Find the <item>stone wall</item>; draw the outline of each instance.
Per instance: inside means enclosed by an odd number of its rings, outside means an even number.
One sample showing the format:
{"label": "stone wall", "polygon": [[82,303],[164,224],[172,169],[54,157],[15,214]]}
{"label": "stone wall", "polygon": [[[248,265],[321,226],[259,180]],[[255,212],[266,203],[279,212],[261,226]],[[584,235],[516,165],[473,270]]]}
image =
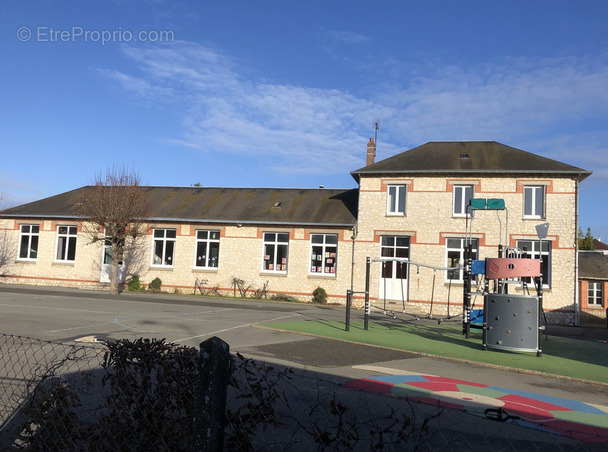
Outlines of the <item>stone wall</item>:
{"label": "stone wall", "polygon": [[[314,289],[320,286],[327,290],[329,302],[344,303],[350,284],[352,249],[352,231],[347,229],[327,228],[293,228],[227,225],[155,224],[148,226],[148,233],[138,239],[129,251],[125,253],[124,262],[127,281],[133,275],[139,275],[141,283],[146,285],[156,277],[161,278],[163,290],[185,293],[193,293],[196,279],[206,280],[206,286],[218,286],[222,295],[234,294],[233,278],[240,278],[250,289],[250,293],[267,286],[270,295],[279,293],[291,295],[304,301],[310,301]],[[80,224],[70,222],[3,220],[0,226],[5,238],[6,263],[1,269],[6,282],[25,284],[96,288],[107,287],[108,283],[100,283],[102,256],[102,242],[92,243]],[[335,274],[320,275],[310,273],[311,233],[328,233],[338,235],[337,270]],[[263,270],[263,232],[283,232],[289,234],[288,265],[286,272],[271,272]],[[195,267],[196,241],[196,230],[220,230],[220,246],[218,268],[199,268]],[[176,229],[176,236],[172,266],[152,265],[153,229]],[[76,225],[78,230],[75,262],[60,262],[55,259],[57,239],[57,225]],[[38,255],[36,259],[18,259],[20,224],[40,224]]]}
{"label": "stone wall", "polygon": [[[355,281],[356,291],[364,287],[365,257],[379,258],[381,250],[381,236],[407,236],[410,240],[410,261],[437,267],[447,267],[446,239],[466,237],[467,231],[479,242],[479,259],[498,256],[498,245],[515,247],[518,240],[538,240],[535,226],[549,221],[550,225],[547,240],[551,242],[551,254],[550,273],[544,293],[544,305],[548,315],[563,324],[572,323],[577,304],[575,272],[575,217],[576,195],[575,181],[568,179],[494,177],[490,178],[460,178],[437,176],[438,177],[401,178],[361,177],[358,231],[356,244]],[[448,303],[452,314],[462,312],[463,283],[448,280],[446,271],[410,266],[407,309],[422,313],[430,313],[430,302],[433,298],[433,313],[447,315]],[[453,185],[474,185],[474,198],[499,198],[505,201],[507,211],[475,211],[473,219],[452,215]],[[544,185],[546,218],[528,219],[523,216],[523,189],[524,185]],[[387,215],[387,188],[389,184],[407,184],[406,215]],[[385,306],[385,300],[380,295],[381,290],[380,263],[374,263],[372,267],[370,296],[376,305]],[[400,309],[402,304],[400,297],[395,300],[386,300],[386,306]],[[480,309],[483,305],[482,297],[472,298]],[[514,285],[510,288],[516,293],[522,293],[523,289]]]}
{"label": "stone wall", "polygon": [[[468,229],[479,244],[479,259],[498,256],[498,245],[515,246],[518,240],[537,240],[536,226],[546,222],[551,223],[547,240],[551,242],[551,271],[545,292],[544,304],[547,314],[561,323],[572,323],[578,304],[575,276],[575,220],[576,190],[575,181],[568,179],[497,177],[490,178],[418,177],[361,177],[359,211],[353,252],[353,230],[346,228],[317,228],[227,224],[209,225],[185,224],[150,224],[148,234],[138,240],[138,245],[125,255],[126,276],[138,274],[144,285],[159,276],[164,290],[192,293],[196,279],[204,279],[209,286],[217,286],[225,294],[233,294],[232,278],[240,278],[253,290],[267,286],[270,294],[282,292],[308,302],[315,287],[321,286],[328,292],[330,302],[344,303],[346,292],[351,286],[351,274],[355,291],[364,291],[366,258],[379,258],[382,236],[407,236],[410,241],[410,261],[436,267],[447,267],[447,239],[465,237]],[[1,271],[6,282],[77,287],[105,287],[100,281],[102,242],[92,243],[80,224],[68,221],[38,220],[1,220],[1,231],[4,235],[4,250],[0,253]],[[401,310],[405,299],[409,311],[429,313],[433,301],[433,314],[442,315],[462,313],[463,283],[448,280],[445,270],[411,266],[403,299],[400,295],[386,301],[388,308]],[[327,275],[310,273],[311,233],[331,233],[339,236],[336,274]],[[452,214],[453,186],[473,185],[476,198],[499,198],[505,201],[507,211],[476,211],[472,220]],[[284,273],[263,271],[263,232],[281,232],[289,234],[288,268]],[[218,268],[204,269],[195,268],[196,232],[200,229],[221,231]],[[152,264],[153,228],[177,229],[173,265],[164,267]],[[545,186],[546,217],[541,219],[528,219],[523,217],[523,190],[526,184]],[[56,261],[57,226],[74,225],[79,227],[75,262]],[[18,259],[20,224],[40,224],[39,256],[34,260]],[[402,215],[387,215],[387,188],[390,183],[407,185],[406,214]],[[370,296],[374,305],[385,307],[385,298],[380,296],[381,264],[375,261],[371,267]],[[363,305],[363,295],[354,297],[355,306]],[[472,297],[477,308],[483,306],[482,298]],[[522,287],[511,286],[514,293],[522,293]]]}

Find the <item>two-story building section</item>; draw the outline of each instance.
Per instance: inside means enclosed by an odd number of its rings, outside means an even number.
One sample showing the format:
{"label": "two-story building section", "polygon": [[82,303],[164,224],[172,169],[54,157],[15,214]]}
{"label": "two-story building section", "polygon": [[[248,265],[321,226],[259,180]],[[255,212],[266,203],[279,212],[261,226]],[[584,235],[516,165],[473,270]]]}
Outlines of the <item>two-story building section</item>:
{"label": "two-story building section", "polygon": [[[375,163],[375,144],[369,140],[367,166],[351,173],[359,185],[358,189],[221,188],[199,187],[144,187],[153,213],[147,220],[147,233],[129,255],[123,256],[122,273],[126,280],[137,274],[145,285],[158,276],[165,291],[192,293],[196,279],[226,295],[236,294],[235,279],[243,280],[250,291],[263,288],[270,294],[287,294],[308,302],[315,287],[324,287],[331,302],[345,303],[347,289],[364,290],[366,258],[372,258],[370,297],[374,305],[424,314],[445,315],[462,313],[462,261],[466,242],[471,241],[475,258],[496,257],[500,246],[519,249],[523,256],[542,257],[547,318],[553,323],[574,324],[577,320],[577,211],[578,185],[591,172],[494,142],[432,142]],[[0,212],[3,243],[0,274],[10,283],[102,288],[108,281],[108,254],[102,242],[90,243],[76,209],[87,186]],[[469,210],[471,198],[502,199],[505,210]],[[549,222],[549,235],[540,243],[534,227]],[[508,288],[515,292],[527,289],[521,280]],[[405,258],[416,264],[402,264]]]}
{"label": "two-story building section", "polygon": [[[372,265],[370,294],[378,296],[377,305],[383,309],[400,310],[405,299],[410,309],[422,313],[448,315],[461,313],[463,292],[463,269],[445,270],[463,265],[465,244],[471,241],[474,260],[498,256],[499,246],[523,257],[541,258],[544,281],[544,307],[550,322],[574,324],[577,310],[577,204],[579,183],[591,173],[569,165],[494,142],[481,141],[476,142],[431,142],[375,163],[369,157],[367,166],[351,173],[359,185],[359,204],[357,228],[355,273],[357,284],[361,286],[362,264],[366,256],[390,258],[405,258],[425,266],[405,265],[398,260]],[[504,201],[505,210],[471,210],[468,206],[473,198],[496,199]],[[533,287],[525,279],[509,285],[509,290],[520,293]],[[536,225],[549,223],[549,235],[541,242],[537,234]],[[483,306],[483,299],[472,296],[479,309]],[[373,143],[370,139],[368,156],[374,156]],[[435,303],[430,312],[430,299]]]}

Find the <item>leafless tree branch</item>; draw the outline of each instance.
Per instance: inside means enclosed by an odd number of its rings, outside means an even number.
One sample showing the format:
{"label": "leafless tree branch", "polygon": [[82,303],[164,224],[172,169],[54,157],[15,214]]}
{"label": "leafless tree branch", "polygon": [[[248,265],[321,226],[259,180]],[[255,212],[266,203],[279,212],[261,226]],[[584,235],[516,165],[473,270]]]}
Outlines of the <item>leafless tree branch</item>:
{"label": "leafless tree branch", "polygon": [[136,239],[147,233],[147,219],[151,217],[146,188],[142,186],[140,177],[134,170],[123,167],[113,167],[107,171],[105,175],[99,174],[95,177],[94,184],[86,188],[78,208],[78,214],[82,222],[82,229],[92,243],[102,241],[111,249],[110,290],[111,294],[118,294],[118,266],[125,252],[135,249]]}

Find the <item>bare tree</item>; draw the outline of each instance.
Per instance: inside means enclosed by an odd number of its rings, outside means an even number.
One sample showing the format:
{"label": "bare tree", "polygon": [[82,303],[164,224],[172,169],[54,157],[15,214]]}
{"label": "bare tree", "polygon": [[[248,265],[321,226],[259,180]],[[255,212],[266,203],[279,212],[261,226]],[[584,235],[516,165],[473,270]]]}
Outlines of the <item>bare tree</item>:
{"label": "bare tree", "polygon": [[12,262],[14,262],[15,258],[17,255],[17,245],[15,241],[9,235],[7,229],[2,229],[0,233],[0,277],[7,276],[10,274],[9,268]]}
{"label": "bare tree", "polygon": [[108,170],[104,177],[100,174],[95,177],[94,185],[86,187],[79,206],[79,213],[83,226],[83,230],[88,236],[92,243],[101,242],[111,250],[110,281],[110,293],[119,294],[119,262],[123,257],[124,253],[134,249],[138,237],[146,234],[147,230],[146,220],[150,217],[150,213],[146,190],[141,184],[139,175],[132,170],[128,170],[123,167],[119,169],[114,167]]}

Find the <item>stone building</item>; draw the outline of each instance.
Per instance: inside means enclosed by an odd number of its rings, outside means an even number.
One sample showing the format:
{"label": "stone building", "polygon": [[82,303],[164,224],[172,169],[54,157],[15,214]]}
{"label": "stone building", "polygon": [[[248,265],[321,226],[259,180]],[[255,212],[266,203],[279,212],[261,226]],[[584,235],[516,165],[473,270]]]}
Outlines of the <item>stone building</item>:
{"label": "stone building", "polygon": [[[159,276],[164,290],[193,293],[196,280],[229,296],[235,292],[234,280],[241,279],[250,290],[265,289],[270,294],[287,294],[308,301],[315,287],[324,287],[331,302],[344,303],[347,290],[364,291],[366,259],[371,258],[370,297],[375,307],[399,311],[404,308],[412,312],[456,315],[462,311],[463,274],[461,266],[465,243],[471,242],[476,259],[497,256],[499,246],[524,256],[543,259],[545,311],[553,323],[576,324],[579,307],[577,276],[578,186],[591,172],[494,142],[431,142],[375,163],[375,145],[371,139],[367,149],[367,165],[351,173],[359,188],[350,189],[209,188],[205,187],[145,187],[154,213],[148,220],[148,234],[140,240],[138,251],[123,257],[122,274],[126,280],[137,273],[144,284]],[[102,243],[91,244],[82,232],[82,225],[73,210],[86,187],[1,211],[0,222],[6,236],[2,272],[7,283],[97,287],[107,284],[107,254]],[[499,200],[500,210],[470,210],[470,199]],[[534,228],[549,222],[549,233],[541,243]],[[516,281],[510,289],[515,292],[529,290],[524,281]]]}
{"label": "stone building", "polygon": [[601,247],[602,242],[596,241],[600,247],[599,251],[579,251],[579,271],[580,295],[580,323],[597,324],[608,326],[606,323],[606,308],[608,308],[608,256]]}

